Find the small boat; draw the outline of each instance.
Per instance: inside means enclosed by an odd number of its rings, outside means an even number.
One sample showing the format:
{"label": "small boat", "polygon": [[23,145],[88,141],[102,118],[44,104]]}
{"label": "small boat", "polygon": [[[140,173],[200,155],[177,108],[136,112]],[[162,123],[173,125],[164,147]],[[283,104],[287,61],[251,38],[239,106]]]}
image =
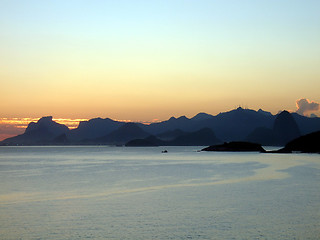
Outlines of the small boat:
{"label": "small boat", "polygon": [[167,150],[163,150],[162,153],[168,153],[168,151]]}

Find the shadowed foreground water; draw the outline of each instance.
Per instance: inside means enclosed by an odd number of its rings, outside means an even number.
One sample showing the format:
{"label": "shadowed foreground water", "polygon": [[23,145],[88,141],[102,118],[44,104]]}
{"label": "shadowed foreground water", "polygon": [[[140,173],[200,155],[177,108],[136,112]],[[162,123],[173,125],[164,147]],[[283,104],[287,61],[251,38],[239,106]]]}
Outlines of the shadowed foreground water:
{"label": "shadowed foreground water", "polygon": [[168,147],[168,154],[161,154],[162,148],[82,147],[0,147],[0,239],[320,239],[320,193],[319,189],[320,171],[320,156],[311,154],[292,154],[228,153],[196,152],[202,147]]}

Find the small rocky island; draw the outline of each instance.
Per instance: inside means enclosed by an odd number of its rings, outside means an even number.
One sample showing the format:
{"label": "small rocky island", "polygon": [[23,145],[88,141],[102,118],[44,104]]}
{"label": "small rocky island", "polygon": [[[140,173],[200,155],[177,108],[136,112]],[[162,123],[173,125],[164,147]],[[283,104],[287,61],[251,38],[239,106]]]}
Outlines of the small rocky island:
{"label": "small rocky island", "polygon": [[273,153],[320,153],[320,130],[297,138],[291,141],[285,145],[285,147],[275,151],[266,151],[260,144],[248,142],[232,142],[226,143],[219,145],[213,145],[203,149],[200,151],[214,151],[237,152],[250,152]]}
{"label": "small rocky island", "polygon": [[291,153],[295,152],[308,153],[320,153],[320,131],[318,131],[300,137],[293,140],[286,144],[285,147],[279,150],[272,152],[275,153]]}
{"label": "small rocky island", "polygon": [[200,151],[217,151],[236,152],[258,152],[265,153],[266,151],[262,147],[260,144],[248,142],[228,142],[230,143],[226,143],[219,145],[213,145],[203,149]]}

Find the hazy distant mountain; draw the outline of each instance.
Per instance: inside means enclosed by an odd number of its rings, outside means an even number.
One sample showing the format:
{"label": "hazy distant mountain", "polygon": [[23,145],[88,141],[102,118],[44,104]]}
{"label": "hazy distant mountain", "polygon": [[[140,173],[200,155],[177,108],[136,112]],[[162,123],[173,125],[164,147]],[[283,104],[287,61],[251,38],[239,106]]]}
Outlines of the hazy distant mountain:
{"label": "hazy distant mountain", "polygon": [[274,115],[260,109],[257,111],[239,108],[213,116],[205,113],[200,113],[190,119],[184,116],[176,118],[172,117],[165,121],[148,125],[140,123],[135,123],[127,124],[123,122],[115,121],[108,118],[105,119],[97,118],[81,122],[76,129],[70,130],[64,125],[53,122],[51,117],[46,117],[42,118],[36,123],[30,123],[24,134],[4,140],[1,144],[7,145],[24,144],[32,145],[39,144],[51,144],[59,142],[62,144],[122,144],[133,139],[141,138],[142,139],[150,135],[158,136],[158,140],[172,141],[181,136],[186,139],[189,133],[193,133],[205,128],[210,129],[214,134],[216,138],[224,142],[248,140],[266,145],[283,144],[297,136],[297,131],[301,133],[302,135],[320,130],[320,118],[314,117],[313,118],[305,117],[295,113],[285,113],[281,121],[280,115]]}
{"label": "hazy distant mountain", "polygon": [[302,135],[305,135],[316,131],[320,131],[320,118],[318,117],[306,117],[295,113],[290,114],[292,115],[300,130]]}
{"label": "hazy distant mountain", "polygon": [[154,135],[159,135],[157,134],[163,133],[167,131],[172,131],[178,129],[182,130],[183,131],[192,131],[193,128],[196,127],[191,120],[184,116],[182,116],[178,118],[172,117],[168,120],[162,122],[156,123],[151,123],[153,124],[143,126],[143,129],[148,132],[149,132]]}
{"label": "hazy distant mountain", "polygon": [[125,144],[125,146],[132,147],[147,147],[162,146],[166,146],[168,145],[167,141],[160,140],[160,139],[152,135],[146,138],[140,139],[135,139],[131,140]]}
{"label": "hazy distant mountain", "polygon": [[222,142],[218,139],[216,137],[212,130],[208,128],[204,128],[197,131],[189,133],[183,133],[185,134],[179,136],[172,140],[166,141],[164,141],[154,136],[149,136],[148,138],[140,139],[135,139],[130,141],[125,145],[128,146],[203,146],[215,144]]}
{"label": "hazy distant mountain", "polygon": [[204,128],[197,131],[183,135],[179,136],[173,140],[169,142],[170,145],[177,146],[203,146],[216,144],[221,142],[215,135],[213,131],[209,128]]}
{"label": "hazy distant mountain", "polygon": [[135,139],[144,138],[150,135],[150,134],[141,129],[137,124],[133,123],[126,123],[120,127],[116,130],[102,137],[97,138],[93,140],[94,142],[102,144],[122,145],[131,140]]}
{"label": "hazy distant mountain", "polygon": [[265,114],[265,112],[258,112],[253,110],[240,108],[227,112],[218,114],[217,116],[212,119],[208,120],[207,121],[206,125],[212,129],[215,133],[218,138],[224,141],[241,141],[246,138],[248,134],[252,132],[255,128],[262,127],[271,128],[273,124],[275,117],[272,115]]}
{"label": "hazy distant mountain", "polygon": [[263,127],[258,127],[249,134],[245,139],[245,141],[250,142],[257,143],[261,144],[265,146],[274,146],[278,145],[276,137],[273,130],[269,128]]}
{"label": "hazy distant mountain", "polygon": [[169,120],[158,123],[155,123],[142,127],[147,131],[155,135],[165,132],[165,131],[179,129],[183,131],[190,132],[196,131],[205,128],[210,128],[216,135],[220,139],[224,141],[242,140],[251,132],[258,127],[266,127],[270,128],[272,127],[275,116],[264,111],[260,110],[260,112],[248,109],[237,108],[237,109],[227,112],[221,113],[216,116],[208,115],[210,114],[201,113],[190,119],[189,119],[184,116],[177,118],[172,117]]}
{"label": "hazy distant mountain", "polygon": [[247,136],[246,141],[254,142],[259,143],[263,145],[273,145],[282,146],[301,135],[299,128],[293,117],[290,113],[286,111],[282,111],[281,113],[277,115],[273,125],[273,129],[263,127],[257,128]]}
{"label": "hazy distant mountain", "polygon": [[[226,112],[221,113],[215,116],[203,113],[198,114],[194,117],[190,119],[184,116],[177,118],[173,117],[166,121],[142,126],[145,131],[157,136],[167,131],[173,131],[178,129],[185,132],[193,132],[205,128],[210,128],[215,134],[217,138],[227,142],[234,141],[242,141],[255,131],[259,131],[256,136],[260,135],[259,142],[263,144],[272,145],[276,142],[273,135],[273,127],[277,115],[273,115],[269,112],[260,109],[257,111],[239,107],[239,108]],[[320,130],[320,118],[309,118],[294,113],[292,114],[302,134],[304,134]]]}
{"label": "hazy distant mountain", "polygon": [[108,118],[104,119],[100,118],[96,118],[88,121],[81,121],[76,129],[70,130],[70,133],[68,134],[68,138],[74,142],[79,141],[86,139],[87,140],[102,137],[114,131],[125,124],[126,123],[115,121],[113,120]]}
{"label": "hazy distant mountain", "polygon": [[5,139],[2,143],[4,144],[13,145],[34,145],[51,144],[54,139],[60,135],[69,133],[69,128],[62,124],[57,123],[53,121],[51,116],[47,116],[49,117],[44,117],[40,119],[39,119],[37,123],[31,122],[26,129],[24,134],[19,135],[14,137]]}
{"label": "hazy distant mountain", "polygon": [[176,130],[170,130],[163,133],[157,135],[156,137],[161,140],[166,141],[170,141],[180,136],[182,136],[188,133],[179,129],[174,129]]}

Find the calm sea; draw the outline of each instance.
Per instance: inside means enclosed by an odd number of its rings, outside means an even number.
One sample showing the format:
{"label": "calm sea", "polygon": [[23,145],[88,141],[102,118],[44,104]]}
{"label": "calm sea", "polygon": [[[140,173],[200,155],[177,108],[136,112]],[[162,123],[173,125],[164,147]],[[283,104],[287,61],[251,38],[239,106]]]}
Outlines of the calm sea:
{"label": "calm sea", "polygon": [[[291,239],[320,239],[320,155],[310,154],[292,154],[228,153],[197,152],[201,147],[134,148],[116,147],[82,147],[0,147],[0,239],[7,239]],[[161,153],[166,148],[169,153]]]}

